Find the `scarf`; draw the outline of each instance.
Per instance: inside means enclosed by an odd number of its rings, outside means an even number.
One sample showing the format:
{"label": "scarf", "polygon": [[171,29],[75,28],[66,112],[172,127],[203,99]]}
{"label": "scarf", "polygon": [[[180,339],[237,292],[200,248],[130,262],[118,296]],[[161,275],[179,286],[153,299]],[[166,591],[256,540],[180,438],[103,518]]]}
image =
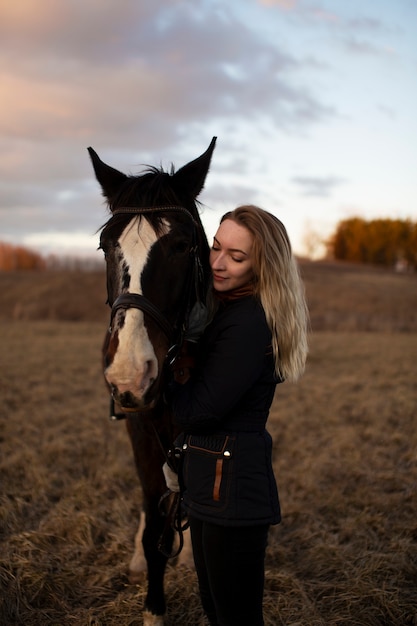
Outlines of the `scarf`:
{"label": "scarf", "polygon": [[254,286],[252,282],[250,282],[240,287],[224,292],[220,292],[214,289],[213,288],[213,293],[216,299],[222,303],[226,303],[245,297],[249,296],[254,294]]}

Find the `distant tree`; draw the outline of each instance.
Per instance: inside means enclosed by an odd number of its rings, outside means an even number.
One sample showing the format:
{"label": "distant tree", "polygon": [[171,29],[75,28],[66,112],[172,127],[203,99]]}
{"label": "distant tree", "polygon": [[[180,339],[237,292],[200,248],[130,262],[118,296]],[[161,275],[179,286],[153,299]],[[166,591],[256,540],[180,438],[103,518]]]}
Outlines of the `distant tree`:
{"label": "distant tree", "polygon": [[33,251],[22,246],[17,246],[7,243],[0,242],[0,271],[27,270],[40,270],[45,269],[46,265],[45,261],[41,255]]}
{"label": "distant tree", "polygon": [[413,223],[410,223],[409,232],[409,244],[406,249],[405,256],[405,261],[410,267],[417,268],[417,222]]}
{"label": "distant tree", "polygon": [[354,217],[340,222],[337,227],[335,232],[327,242],[328,251],[335,259],[395,267],[399,266],[417,269],[417,223],[406,220],[379,219],[368,221],[358,217]]}

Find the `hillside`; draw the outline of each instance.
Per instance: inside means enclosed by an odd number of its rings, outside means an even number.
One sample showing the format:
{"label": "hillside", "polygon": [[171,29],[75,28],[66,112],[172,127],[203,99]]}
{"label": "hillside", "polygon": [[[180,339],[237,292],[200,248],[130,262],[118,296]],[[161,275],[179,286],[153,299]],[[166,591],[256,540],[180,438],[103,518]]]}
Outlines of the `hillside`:
{"label": "hillside", "polygon": [[[301,262],[301,270],[305,283],[311,318],[312,331],[386,331],[417,332],[417,274],[400,274],[372,267],[341,263],[315,262]],[[106,305],[106,281],[104,272],[60,271],[0,272],[0,320],[28,320],[98,321],[107,323],[109,311]]]}

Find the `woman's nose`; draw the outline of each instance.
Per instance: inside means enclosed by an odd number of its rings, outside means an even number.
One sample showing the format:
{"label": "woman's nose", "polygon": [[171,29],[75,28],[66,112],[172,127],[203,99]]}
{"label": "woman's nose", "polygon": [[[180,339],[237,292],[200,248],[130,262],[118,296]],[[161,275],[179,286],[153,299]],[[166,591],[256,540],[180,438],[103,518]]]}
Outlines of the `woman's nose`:
{"label": "woman's nose", "polygon": [[224,269],[225,264],[224,261],[224,256],[223,254],[219,254],[212,258],[211,261],[211,268],[214,269],[221,270],[219,269]]}

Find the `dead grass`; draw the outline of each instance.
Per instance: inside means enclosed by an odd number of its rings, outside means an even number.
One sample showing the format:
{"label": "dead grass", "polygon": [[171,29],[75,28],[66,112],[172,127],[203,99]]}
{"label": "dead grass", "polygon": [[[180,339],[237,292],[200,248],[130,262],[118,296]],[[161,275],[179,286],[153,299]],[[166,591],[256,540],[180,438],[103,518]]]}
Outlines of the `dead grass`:
{"label": "dead grass", "polygon": [[[274,438],[274,465],[282,499],[283,523],[271,530],[266,567],[265,626],[417,626],[417,386],[414,367],[417,361],[417,332],[388,332],[314,332],[311,338],[311,353],[306,375],[298,385],[283,384],[278,388],[269,425]],[[10,626],[140,626],[145,585],[130,586],[125,576],[142,498],[124,425],[107,422],[107,398],[100,370],[100,350],[105,322],[0,321],[2,343],[0,370],[0,624]],[[203,623],[194,573],[170,566],[167,573],[168,626],[198,626]],[[409,282],[402,281],[402,319],[413,319],[416,292],[409,294]],[[310,293],[327,303],[325,283],[310,276],[307,285]],[[390,309],[380,307],[373,319],[391,319],[395,331],[401,313],[390,318]],[[335,276],[329,276],[329,307],[336,309]],[[353,292],[345,297],[346,319],[357,307]],[[372,305],[359,288],[359,305],[372,318]]]}
{"label": "dead grass", "polygon": [[417,274],[397,273],[376,267],[344,263],[319,262],[311,263],[301,263],[301,268],[306,287],[313,330],[399,332],[417,332]]}

